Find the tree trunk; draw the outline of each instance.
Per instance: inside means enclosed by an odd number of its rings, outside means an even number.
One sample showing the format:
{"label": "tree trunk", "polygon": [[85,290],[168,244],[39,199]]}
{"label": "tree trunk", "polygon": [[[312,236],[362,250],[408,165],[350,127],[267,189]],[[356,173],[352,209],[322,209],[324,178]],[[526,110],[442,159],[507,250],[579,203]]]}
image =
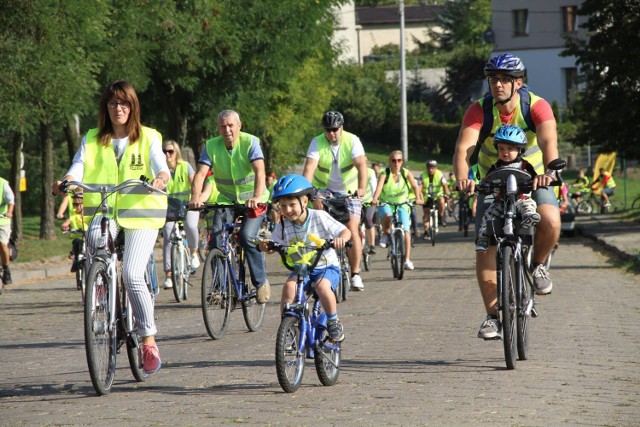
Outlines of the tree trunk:
{"label": "tree trunk", "polygon": [[12,160],[11,175],[9,179],[11,187],[15,195],[15,203],[12,224],[12,237],[17,244],[21,243],[23,238],[22,219],[22,201],[20,189],[21,168],[23,167],[22,151],[23,141],[23,135],[16,132],[13,137],[12,150],[11,156]]}
{"label": "tree trunk", "polygon": [[79,126],[79,117],[76,115],[74,115],[74,119],[69,121],[64,128],[64,132],[67,143],[68,152],[69,156],[69,160],[72,161],[75,154],[78,150],[80,146],[81,138]]}
{"label": "tree trunk", "polygon": [[43,174],[41,186],[42,192],[41,217],[40,228],[40,239],[45,240],[53,240],[56,238],[55,227],[55,209],[54,198],[51,192],[51,184],[53,181],[53,141],[51,135],[51,124],[47,123],[40,126],[40,139],[42,150],[42,170]]}

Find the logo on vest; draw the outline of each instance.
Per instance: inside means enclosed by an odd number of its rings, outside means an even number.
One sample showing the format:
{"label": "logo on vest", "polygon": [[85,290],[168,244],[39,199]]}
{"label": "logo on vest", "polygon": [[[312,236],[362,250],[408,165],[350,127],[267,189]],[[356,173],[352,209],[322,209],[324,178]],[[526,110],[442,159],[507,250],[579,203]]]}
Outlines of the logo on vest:
{"label": "logo on vest", "polygon": [[132,154],[131,157],[130,170],[142,170],[144,169],[144,165],[142,162],[141,156],[139,153],[136,160],[136,154]]}

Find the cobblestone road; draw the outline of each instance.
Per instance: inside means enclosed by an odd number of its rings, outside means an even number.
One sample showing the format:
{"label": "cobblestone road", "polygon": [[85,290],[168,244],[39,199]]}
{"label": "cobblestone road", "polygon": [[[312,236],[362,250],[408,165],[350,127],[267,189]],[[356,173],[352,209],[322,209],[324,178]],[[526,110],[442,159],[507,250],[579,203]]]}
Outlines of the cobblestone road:
{"label": "cobblestone road", "polygon": [[81,302],[71,276],[12,287],[0,297],[0,409],[2,425],[202,425],[206,424],[293,425],[581,425],[640,426],[640,279],[608,264],[606,258],[579,238],[563,240],[553,263],[554,294],[538,299],[540,316],[531,323],[530,360],[518,362],[516,370],[506,371],[501,341],[484,342],[475,337],[484,315],[477,286],[474,282],[473,246],[450,228],[444,229],[436,246],[418,241],[413,258],[416,268],[401,281],[392,281],[389,265],[379,249],[370,272],[364,273],[366,292],[350,294],[350,300],[338,306],[346,335],[339,383],[333,387],[321,387],[311,360],[307,365],[302,387],[294,394],[284,394],[277,383],[273,355],[278,322],[276,306],[285,272],[274,255],[268,259],[274,299],[269,303],[262,332],[247,333],[240,310],[233,313],[228,333],[220,342],[208,339],[201,316],[198,279],[187,303],[175,303],[171,292],[163,291],[157,300],[158,340],[163,362],[162,371],[143,384],[132,381],[125,352],[118,357],[118,369],[112,393],[105,397],[96,397],[89,379],[84,352]]}

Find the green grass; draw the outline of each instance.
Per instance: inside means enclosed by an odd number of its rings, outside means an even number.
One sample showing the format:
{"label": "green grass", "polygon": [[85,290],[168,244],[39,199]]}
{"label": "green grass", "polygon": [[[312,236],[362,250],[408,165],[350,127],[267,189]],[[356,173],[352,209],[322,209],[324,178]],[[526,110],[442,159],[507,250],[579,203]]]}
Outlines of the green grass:
{"label": "green grass", "polygon": [[23,241],[18,247],[19,255],[16,262],[22,262],[43,261],[54,256],[65,256],[71,249],[71,239],[60,230],[60,221],[56,220],[56,240],[39,240],[40,228],[40,217],[29,216],[31,217],[23,217]]}

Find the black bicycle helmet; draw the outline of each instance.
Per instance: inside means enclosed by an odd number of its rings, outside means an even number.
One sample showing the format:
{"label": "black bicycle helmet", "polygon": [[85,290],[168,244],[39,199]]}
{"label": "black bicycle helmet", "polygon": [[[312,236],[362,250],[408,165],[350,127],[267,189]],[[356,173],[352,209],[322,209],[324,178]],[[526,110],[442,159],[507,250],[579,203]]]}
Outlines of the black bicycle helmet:
{"label": "black bicycle helmet", "polygon": [[323,116],[322,120],[322,124],[323,128],[328,129],[336,129],[341,127],[344,123],[344,119],[341,113],[336,111],[327,111]]}
{"label": "black bicycle helmet", "polygon": [[313,193],[314,189],[311,183],[307,179],[300,175],[294,174],[290,174],[282,177],[276,182],[272,195],[272,200],[276,201],[281,197],[287,196],[292,197],[299,197],[305,195],[309,195]]}

